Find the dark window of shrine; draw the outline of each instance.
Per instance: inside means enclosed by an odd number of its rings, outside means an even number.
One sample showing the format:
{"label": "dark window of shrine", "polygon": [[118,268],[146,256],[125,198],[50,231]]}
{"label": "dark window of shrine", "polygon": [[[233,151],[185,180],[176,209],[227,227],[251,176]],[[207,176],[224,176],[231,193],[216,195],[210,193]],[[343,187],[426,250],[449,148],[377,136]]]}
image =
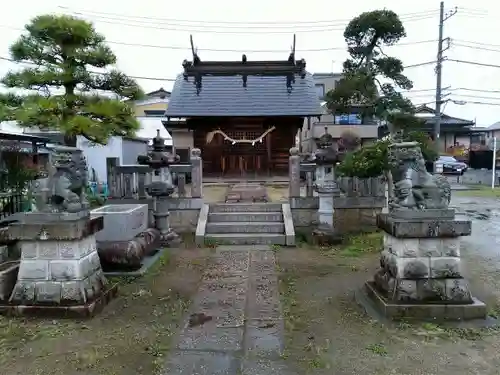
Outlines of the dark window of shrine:
{"label": "dark window of shrine", "polygon": [[188,163],[190,160],[189,153],[189,149],[178,149],[177,147],[175,151],[178,156],[179,156],[180,160],[178,160],[182,163]]}

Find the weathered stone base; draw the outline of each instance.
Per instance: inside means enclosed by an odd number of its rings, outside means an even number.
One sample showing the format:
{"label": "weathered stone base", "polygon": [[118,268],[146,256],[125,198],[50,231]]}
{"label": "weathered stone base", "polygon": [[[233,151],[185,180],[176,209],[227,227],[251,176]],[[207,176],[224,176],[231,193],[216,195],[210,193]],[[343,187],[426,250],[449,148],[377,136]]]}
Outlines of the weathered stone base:
{"label": "weathered stone base", "polygon": [[166,233],[162,233],[160,236],[160,246],[165,247],[174,247],[182,243],[182,239],[181,238],[176,232],[171,229]]}
{"label": "weathered stone base", "polygon": [[162,248],[152,253],[142,259],[140,268],[132,270],[129,269],[117,268],[116,267],[110,270],[103,267],[104,275],[107,277],[120,277],[135,278],[142,277],[162,256],[166,251],[170,251],[166,248]]}
{"label": "weathered stone base", "polygon": [[381,253],[380,262],[381,269],[375,274],[374,281],[378,290],[391,300],[401,303],[472,303],[472,298],[467,281],[464,279],[460,255],[460,238],[398,238],[387,232],[384,236],[384,249]]}
{"label": "weathered stone base", "polygon": [[16,283],[18,277],[19,267],[20,261],[11,261],[0,264],[0,303],[8,301],[10,297]]}
{"label": "weathered stone base", "polygon": [[313,230],[311,238],[314,245],[319,246],[325,246],[336,245],[342,243],[342,236],[336,232],[331,230],[327,230],[319,228]]}
{"label": "weathered stone base", "polygon": [[478,319],[486,319],[487,315],[487,309],[484,303],[474,298],[471,304],[422,303],[414,303],[410,304],[398,303],[389,300],[380,293],[373,282],[367,282],[364,287],[360,292],[365,296],[372,306],[381,316],[390,320],[406,320],[429,321],[462,321]]}
{"label": "weathered stone base", "polygon": [[114,269],[127,270],[138,270],[142,265],[143,259],[147,256],[155,253],[160,244],[160,232],[154,228],[149,228],[131,240],[125,241],[115,241],[97,242],[97,247],[100,260],[102,267],[105,271],[113,271]]}
{"label": "weathered stone base", "polygon": [[34,240],[20,241],[19,245],[21,249],[21,262],[17,281],[9,301],[13,304],[22,305],[69,306],[86,304],[99,297],[106,288],[108,282],[103,273],[96,247],[95,235],[91,235],[80,239],[72,240],[52,240],[38,241]]}
{"label": "weathered stone base", "polygon": [[[472,225],[470,220],[466,217],[457,215],[452,219],[445,219],[438,217],[433,218],[435,219],[418,217],[414,218],[410,217],[407,218],[393,217],[389,214],[382,213],[377,215],[377,226],[381,229],[395,237],[400,238],[455,238],[461,236],[469,236],[471,233]],[[415,210],[416,214],[420,213]]]}
{"label": "weathered stone base", "polygon": [[90,318],[101,312],[106,305],[114,298],[116,297],[118,290],[118,284],[110,285],[101,293],[99,297],[88,303],[80,305],[66,306],[54,306],[28,305],[0,304],[0,314],[10,316],[31,316],[57,318]]}

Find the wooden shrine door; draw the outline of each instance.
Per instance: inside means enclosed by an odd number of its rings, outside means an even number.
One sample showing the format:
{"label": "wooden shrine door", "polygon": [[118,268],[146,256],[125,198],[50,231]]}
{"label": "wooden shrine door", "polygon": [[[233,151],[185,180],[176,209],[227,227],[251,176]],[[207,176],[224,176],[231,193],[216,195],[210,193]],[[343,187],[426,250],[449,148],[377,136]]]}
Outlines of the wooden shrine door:
{"label": "wooden shrine door", "polygon": [[229,140],[224,140],[221,156],[221,166],[222,174],[228,176],[262,175],[267,173],[269,167],[268,154],[268,142],[264,139],[253,144],[249,143],[240,143],[239,140],[253,140],[259,138],[266,130],[261,122],[252,123],[248,120],[240,123],[235,123],[228,129],[224,131],[230,139],[236,140],[235,145]]}

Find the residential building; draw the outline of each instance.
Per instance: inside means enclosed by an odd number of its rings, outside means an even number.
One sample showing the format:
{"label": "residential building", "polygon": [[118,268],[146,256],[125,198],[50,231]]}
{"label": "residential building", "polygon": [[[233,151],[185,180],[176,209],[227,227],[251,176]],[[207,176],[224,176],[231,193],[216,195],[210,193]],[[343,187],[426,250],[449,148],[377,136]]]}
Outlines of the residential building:
{"label": "residential building", "polygon": [[491,138],[495,137],[498,139],[500,139],[500,121],[498,121],[491,125],[486,128],[485,127],[486,135],[487,137],[491,137]]}
{"label": "residential building", "polygon": [[[459,147],[468,149],[472,144],[480,144],[484,139],[486,135],[482,129],[476,127],[475,121],[458,118],[441,113],[439,145],[441,151],[445,152],[451,148],[459,146]],[[434,128],[436,121],[436,114],[435,109],[423,105],[416,108],[416,116],[425,120],[424,124],[425,130],[432,134],[433,134]]]}
{"label": "residential building", "polygon": [[134,108],[136,116],[159,117],[163,117],[167,108],[169,100],[171,93],[167,91],[162,88],[161,89],[145,94],[144,98],[139,100],[133,101],[129,101],[129,104]]}
{"label": "residential building", "polygon": [[302,152],[313,152],[316,148],[316,144],[315,140],[325,133],[325,130],[336,139],[340,139],[344,133],[348,132],[353,134],[360,138],[361,144],[378,139],[378,123],[371,118],[363,118],[359,114],[361,109],[354,107],[348,113],[342,114],[331,114],[326,107],[324,100],[325,95],[330,91],[334,89],[336,84],[342,77],[342,73],[316,73],[312,75],[317,96],[322,102],[322,114],[320,118],[314,118],[306,119],[304,125],[299,133],[299,142]]}
{"label": "residential building", "polygon": [[[172,138],[163,125],[161,117],[143,116],[137,117],[140,124],[140,128],[136,133],[134,138],[113,136],[109,138],[106,145],[101,145],[91,142],[82,136],[77,136],[76,143],[76,147],[81,149],[86,158],[89,170],[93,176],[94,174],[99,182],[106,182],[106,163],[104,162],[107,157],[115,157],[119,159],[120,164],[124,165],[137,164],[137,155],[145,155],[148,151],[148,143],[151,144],[152,140],[157,134],[158,129],[167,146],[172,146]],[[23,129],[14,121],[0,123],[0,130],[2,135],[8,132],[15,135],[18,139],[22,140],[26,139],[26,144],[21,143],[22,147],[31,149],[31,140],[45,139],[47,143],[58,144],[62,144],[64,140],[64,136],[58,131],[37,131],[37,129]],[[43,147],[38,150],[39,159],[43,160],[48,151]],[[2,146],[0,141],[0,152]],[[7,139],[4,135],[1,137]]]}

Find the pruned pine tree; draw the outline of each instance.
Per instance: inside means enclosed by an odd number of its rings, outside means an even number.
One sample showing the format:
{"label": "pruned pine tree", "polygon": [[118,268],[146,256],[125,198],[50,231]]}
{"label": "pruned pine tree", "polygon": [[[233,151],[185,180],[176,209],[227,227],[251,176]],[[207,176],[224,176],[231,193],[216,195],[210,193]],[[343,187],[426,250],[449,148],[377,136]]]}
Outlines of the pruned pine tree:
{"label": "pruned pine tree", "polygon": [[110,69],[117,60],[111,49],[106,45],[104,36],[96,32],[92,24],[80,19],[64,15],[43,15],[34,18],[25,28],[26,30],[10,48],[11,59],[21,65],[22,69],[9,72],[1,81],[7,88],[16,89],[14,93],[0,94],[0,119],[5,120],[16,120],[21,127],[58,130],[64,133],[66,145],[76,146],[76,135],[81,135],[93,142],[103,144],[113,135],[124,136],[132,136],[139,126],[132,110],[124,99],[138,99],[144,94],[137,83],[126,75],[114,69]]}

